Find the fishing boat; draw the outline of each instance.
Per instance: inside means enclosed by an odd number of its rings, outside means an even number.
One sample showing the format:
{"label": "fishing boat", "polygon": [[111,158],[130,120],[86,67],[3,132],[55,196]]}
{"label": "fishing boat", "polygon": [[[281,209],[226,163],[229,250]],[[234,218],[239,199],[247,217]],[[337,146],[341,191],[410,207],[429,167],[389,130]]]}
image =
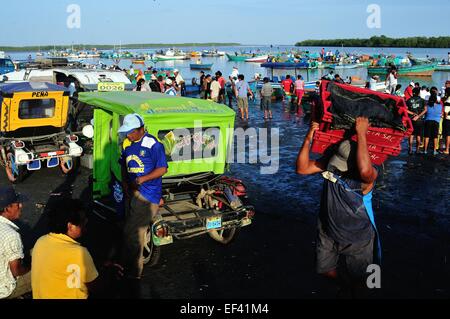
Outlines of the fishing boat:
{"label": "fishing boat", "polygon": [[276,69],[308,69],[311,65],[307,62],[266,62],[261,64],[261,67],[265,68]]}
{"label": "fishing boat", "polygon": [[162,53],[155,54],[154,59],[156,61],[165,61],[184,60],[189,59],[188,55],[186,55],[183,51],[167,50],[164,54]]}
{"label": "fishing boat", "polygon": [[245,62],[259,63],[263,63],[267,61],[269,57],[268,55],[260,55],[262,56],[258,56],[246,59]]}
{"label": "fishing boat", "polygon": [[190,64],[190,69],[195,70],[211,70],[213,65],[214,64],[201,64],[195,63],[197,64]]}
{"label": "fishing boat", "polygon": [[436,67],[436,71],[450,71],[450,64],[438,64]]}
{"label": "fishing boat", "polygon": [[245,62],[247,58],[248,59],[252,57],[249,55],[237,55],[239,54],[232,55],[227,53],[226,56],[228,57],[229,61],[238,62]]}
{"label": "fishing boat", "polygon": [[145,60],[143,59],[134,59],[136,60],[132,60],[132,64],[136,64],[145,65]]}
{"label": "fishing boat", "polygon": [[[432,75],[436,68],[437,64],[434,63],[430,64],[424,64],[409,66],[399,67],[397,68],[398,76],[432,76]],[[368,72],[369,76],[375,75],[379,75],[383,76],[387,74],[389,67],[369,67]]]}
{"label": "fishing boat", "polygon": [[338,70],[353,69],[358,68],[364,66],[361,64],[336,64],[334,65],[328,65],[328,68],[336,70]]}

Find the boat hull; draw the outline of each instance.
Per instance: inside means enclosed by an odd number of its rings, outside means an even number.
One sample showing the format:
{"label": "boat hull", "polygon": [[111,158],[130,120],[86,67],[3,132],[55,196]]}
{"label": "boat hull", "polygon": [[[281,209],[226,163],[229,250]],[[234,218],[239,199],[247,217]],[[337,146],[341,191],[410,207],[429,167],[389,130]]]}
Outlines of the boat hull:
{"label": "boat hull", "polygon": [[213,65],[214,64],[190,64],[190,69],[195,70],[211,70]]}
{"label": "boat hull", "polygon": [[249,58],[245,60],[245,62],[258,63],[263,63],[267,61],[269,57],[266,55],[264,56],[260,56],[252,58]]}
{"label": "boat hull", "polygon": [[439,64],[438,66],[437,64],[436,71],[446,71],[450,72],[450,64]]}
{"label": "boat hull", "polygon": [[265,68],[276,69],[306,69],[310,68],[308,63],[300,63],[280,62],[267,62],[261,64],[261,67]]}
{"label": "boat hull", "polygon": [[228,56],[229,61],[238,62],[245,62],[245,60],[249,58],[248,56],[244,56],[236,55],[238,56],[234,55],[226,54],[227,58]]}
{"label": "boat hull", "polygon": [[[435,64],[431,65],[417,65],[409,67],[400,67],[396,70],[398,70],[398,76],[420,76],[431,77],[436,68]],[[388,68],[389,67],[369,67],[368,70],[368,74],[372,76],[373,75],[386,75]]]}

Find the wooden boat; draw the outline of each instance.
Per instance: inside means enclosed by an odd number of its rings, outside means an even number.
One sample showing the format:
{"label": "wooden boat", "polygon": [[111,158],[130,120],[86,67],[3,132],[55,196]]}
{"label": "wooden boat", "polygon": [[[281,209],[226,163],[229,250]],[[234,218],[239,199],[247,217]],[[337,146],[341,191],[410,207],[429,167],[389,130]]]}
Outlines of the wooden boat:
{"label": "wooden boat", "polygon": [[269,56],[267,55],[260,55],[262,56],[257,56],[250,58],[246,59],[245,62],[262,63],[266,62],[268,60]]}
{"label": "wooden boat", "polygon": [[195,70],[211,70],[213,65],[214,64],[190,64],[190,69]]}
{"label": "wooden boat", "polygon": [[137,60],[132,60],[132,64],[138,64],[145,65],[145,60],[141,59],[135,59]]}
{"label": "wooden boat", "polygon": [[[398,76],[432,76],[432,75],[436,68],[437,64],[433,63],[434,64],[424,64],[405,67],[397,67],[398,72]],[[375,75],[379,75],[383,76],[386,75],[389,67],[369,67],[368,72],[369,76]]]}
{"label": "wooden boat", "polygon": [[245,62],[246,58],[247,59],[252,57],[248,55],[232,55],[227,53],[226,56],[228,57],[229,61],[238,62]]}
{"label": "wooden boat", "polygon": [[450,64],[438,64],[436,67],[436,71],[450,71]]}

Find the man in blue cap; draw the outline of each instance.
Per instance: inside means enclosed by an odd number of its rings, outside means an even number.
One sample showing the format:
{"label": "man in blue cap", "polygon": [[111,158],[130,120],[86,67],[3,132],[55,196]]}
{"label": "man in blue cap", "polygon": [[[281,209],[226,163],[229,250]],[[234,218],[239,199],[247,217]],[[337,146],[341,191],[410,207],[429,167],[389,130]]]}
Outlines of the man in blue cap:
{"label": "man in blue cap", "polygon": [[23,265],[23,261],[24,257],[22,240],[18,231],[18,227],[14,222],[18,220],[21,216],[23,197],[19,196],[11,186],[1,186],[0,189],[0,299],[9,298],[11,299],[19,297],[31,291],[31,282],[30,267]]}
{"label": "man in blue cap", "polygon": [[146,231],[153,221],[158,218],[159,207],[162,196],[162,176],[166,174],[168,169],[164,147],[156,138],[146,132],[144,122],[141,116],[137,114],[130,114],[125,116],[123,124],[119,129],[120,134],[126,135],[123,152],[119,162],[122,167],[122,181],[125,195],[129,201],[127,217],[124,229],[125,242],[124,259],[124,264],[128,278],[136,279],[140,279],[143,271],[143,251],[145,243]]}

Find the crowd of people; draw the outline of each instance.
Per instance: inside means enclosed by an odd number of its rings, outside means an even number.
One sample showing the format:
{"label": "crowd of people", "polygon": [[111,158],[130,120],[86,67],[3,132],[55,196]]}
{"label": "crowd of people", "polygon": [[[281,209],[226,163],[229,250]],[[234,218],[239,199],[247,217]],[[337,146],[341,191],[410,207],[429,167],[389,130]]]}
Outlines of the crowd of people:
{"label": "crowd of people", "polygon": [[[409,154],[426,154],[431,153],[436,155],[440,152],[447,155],[449,154],[450,146],[450,80],[447,80],[441,91],[435,86],[430,88],[424,85],[421,86],[419,82],[410,82],[408,86],[403,90],[401,84],[398,84],[398,76],[396,68],[391,68],[388,73],[385,80],[386,88],[386,93],[403,98],[408,108],[408,113],[411,119],[414,129],[414,131],[409,141]],[[429,148],[430,144],[434,147],[430,150]],[[414,149],[414,140],[416,141],[415,150]]]}

